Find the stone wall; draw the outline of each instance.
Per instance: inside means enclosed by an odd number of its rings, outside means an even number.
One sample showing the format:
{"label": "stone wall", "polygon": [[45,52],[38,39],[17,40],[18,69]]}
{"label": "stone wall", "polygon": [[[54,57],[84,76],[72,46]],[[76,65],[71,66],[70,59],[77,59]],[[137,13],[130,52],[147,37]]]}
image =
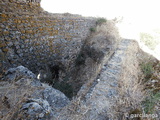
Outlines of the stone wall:
{"label": "stone wall", "polygon": [[90,33],[89,29],[95,25],[95,18],[85,18],[77,15],[63,14],[53,14],[45,12],[40,6],[40,0],[1,0],[0,5],[0,22],[1,20],[0,27],[0,68],[2,68],[0,71],[1,72],[8,67],[20,65],[20,64],[25,66],[35,72],[38,71],[34,68],[39,68],[44,66],[46,64],[50,64],[48,65],[55,64],[58,62],[62,63],[68,69],[73,62],[76,57],[78,52],[79,52],[83,42]]}

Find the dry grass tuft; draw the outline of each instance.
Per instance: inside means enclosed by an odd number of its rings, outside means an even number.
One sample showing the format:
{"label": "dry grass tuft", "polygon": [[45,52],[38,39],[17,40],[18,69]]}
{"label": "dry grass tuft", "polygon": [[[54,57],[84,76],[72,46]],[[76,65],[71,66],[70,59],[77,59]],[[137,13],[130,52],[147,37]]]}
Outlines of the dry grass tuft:
{"label": "dry grass tuft", "polygon": [[120,40],[120,38],[119,34],[118,29],[115,24],[115,22],[111,20],[106,20],[108,21],[100,25],[97,25],[96,29],[95,27],[96,31],[97,32],[92,33],[91,37],[92,37],[91,39],[87,40],[88,43],[92,45],[96,43],[97,47],[96,45],[96,48],[100,47],[98,48],[103,48],[104,45],[117,45]]}
{"label": "dry grass tuft", "polygon": [[[21,118],[23,116],[21,112],[20,114],[20,109],[22,105],[22,103],[24,103],[25,102],[27,98],[29,98],[32,93],[37,89],[39,88],[36,88],[27,84],[20,84],[16,82],[9,83],[7,82],[0,82],[0,97],[1,95],[0,104],[0,111],[1,109],[0,118],[3,120],[17,120]],[[26,79],[26,81],[31,81],[30,79]]]}
{"label": "dry grass tuft", "polygon": [[[141,102],[144,100],[145,96],[144,85],[142,85],[142,81],[140,77],[139,79],[139,74],[141,73],[138,59],[137,58],[135,53],[137,53],[138,52],[135,44],[133,44],[133,46],[128,48],[126,55],[128,59],[123,60],[123,73],[120,77],[119,85],[118,90],[119,94],[116,100],[116,104],[117,105],[113,106],[115,111],[113,112],[114,116],[118,116],[114,118],[116,119],[120,119],[125,120],[127,119],[125,115],[129,115],[136,112],[138,114],[142,113],[142,111]],[[133,53],[135,54],[130,54]]]}

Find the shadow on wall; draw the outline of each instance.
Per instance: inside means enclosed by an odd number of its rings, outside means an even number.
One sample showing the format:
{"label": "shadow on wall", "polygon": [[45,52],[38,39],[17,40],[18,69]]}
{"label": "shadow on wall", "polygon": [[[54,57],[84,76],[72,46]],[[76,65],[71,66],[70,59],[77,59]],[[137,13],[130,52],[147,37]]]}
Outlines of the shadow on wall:
{"label": "shadow on wall", "polygon": [[40,70],[38,75],[37,76],[38,80],[39,78],[41,82],[46,83],[54,87],[54,88],[59,90],[65,94],[68,98],[72,98],[73,96],[73,88],[71,83],[69,83],[69,76],[68,76],[66,71],[65,66],[60,63],[59,64],[53,65],[46,65],[45,69],[42,69]]}

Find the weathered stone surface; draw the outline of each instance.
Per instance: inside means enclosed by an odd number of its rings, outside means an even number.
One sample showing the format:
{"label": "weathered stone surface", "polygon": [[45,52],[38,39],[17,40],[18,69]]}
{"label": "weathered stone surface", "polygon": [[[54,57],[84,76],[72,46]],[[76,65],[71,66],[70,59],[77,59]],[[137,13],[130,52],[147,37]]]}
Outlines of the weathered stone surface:
{"label": "weathered stone surface", "polygon": [[[19,65],[19,59],[23,59],[20,64],[23,65],[30,69],[34,72],[38,72],[38,69],[43,67],[43,65],[47,63],[54,64],[58,61],[62,62],[69,70],[70,66],[66,63],[72,64],[73,60],[70,59],[74,56],[80,51],[79,47],[80,48],[85,39],[90,33],[89,28],[96,25],[95,24],[96,19],[92,18],[88,18],[82,17],[78,15],[72,15],[54,14],[48,13],[42,10],[40,6],[40,0],[8,0],[0,2],[1,8],[0,7],[1,14],[0,16],[2,20],[2,27],[0,37],[2,38],[4,37],[6,41],[0,38],[0,49],[5,52],[6,58],[10,60],[14,67]],[[64,61],[63,60],[65,56],[71,56]],[[15,56],[19,58],[15,59],[9,56]],[[31,58],[26,60],[26,56]],[[26,54],[31,54],[35,54],[29,56]],[[40,64],[36,65],[35,61]],[[45,58],[42,62],[41,58]],[[11,49],[13,49],[12,51],[11,53]]]}
{"label": "weathered stone surface", "polygon": [[42,86],[44,89],[36,91],[33,93],[32,97],[36,99],[41,98],[42,98],[48,101],[48,102],[52,108],[53,109],[57,109],[62,108],[67,105],[70,101],[63,93],[58,90],[53,88],[54,87],[49,86],[46,84],[42,84]]}
{"label": "weathered stone surface", "polygon": [[[123,50],[121,50],[117,49],[114,54],[110,59],[103,67],[102,72],[101,72],[99,77],[100,81],[98,82],[97,83],[92,91],[92,93],[91,91],[89,96],[89,94],[86,96],[87,104],[91,104],[92,108],[92,109],[88,115],[90,115],[89,119],[100,120],[101,120],[98,115],[99,114],[103,114],[105,113],[107,117],[107,113],[110,108],[111,102],[115,102],[112,100],[110,100],[114,97],[116,97],[118,92],[116,87],[112,86],[109,85],[112,84],[118,84],[119,80],[118,80],[120,73],[117,73],[120,72],[122,68],[121,64],[122,64],[122,57],[121,58],[116,54],[122,53],[124,58],[126,50],[128,46],[126,43],[124,47],[127,47]],[[119,46],[120,49],[123,46]],[[119,70],[118,71],[115,69],[118,69],[119,67]]]}
{"label": "weathered stone surface", "polygon": [[[36,120],[34,119],[43,120],[47,120],[51,119],[53,113],[49,104],[48,101],[41,99],[29,99],[26,101],[27,102],[23,104],[21,109],[23,112],[24,116],[22,116],[26,119],[27,117],[27,120]],[[28,116],[25,116],[26,115]]]}
{"label": "weathered stone surface", "polygon": [[[17,105],[15,104],[19,101],[20,101],[25,98],[27,100],[25,100],[21,103],[22,105],[22,107],[17,107],[18,113],[19,114],[23,115],[21,119],[30,120],[36,120],[34,119],[43,120],[52,120],[54,116],[58,117],[54,114],[58,114],[59,113],[55,113],[60,110],[70,103],[70,101],[63,93],[56,89],[55,89],[47,84],[42,83],[38,80],[36,79],[36,75],[31,72],[30,70],[23,66],[19,66],[17,67],[8,69],[3,77],[5,81],[0,84],[0,91],[1,89],[0,95],[3,99],[3,97],[9,99],[10,102],[7,103],[12,107]],[[1,113],[5,116],[8,113],[6,109],[8,108],[1,108],[1,109],[3,112]],[[19,88],[17,89],[9,89],[9,90],[6,94],[6,89],[11,86],[14,88]],[[15,100],[15,92],[17,97]],[[28,93],[28,97],[26,97],[27,95]],[[16,112],[17,112],[17,111],[13,111]],[[1,100],[0,102],[1,104]]]}
{"label": "weathered stone surface", "polygon": [[[134,41],[130,40],[123,40],[119,45],[114,54],[104,65],[101,70],[98,77],[92,84],[90,88],[87,92],[86,94],[82,94],[83,98],[81,102],[81,105],[87,106],[87,108],[89,108],[83,116],[80,120],[84,119],[89,120],[104,120],[108,119],[112,120],[119,119],[122,117],[119,115],[117,110],[126,110],[125,112],[127,112],[127,110],[126,106],[125,106],[118,108],[117,100],[121,100],[121,92],[125,92],[123,91],[119,91],[119,86],[124,87],[120,85],[122,82],[124,86],[128,86],[129,85],[131,87],[126,88],[125,87],[126,91],[131,91],[135,89],[133,89],[135,82],[139,81],[138,80],[137,74],[138,76],[138,58],[136,58],[137,55],[139,51],[138,45],[139,44]],[[134,101],[137,105],[137,103],[141,101],[143,95],[142,95],[141,91],[137,87],[137,91],[140,96],[139,96],[138,100]],[[84,93],[86,88],[87,83],[86,85],[83,85],[79,93]],[[131,92],[130,97],[134,97],[135,96]],[[132,70],[134,70],[134,72],[130,71],[130,70],[132,66]],[[80,106],[79,111],[83,110]],[[135,105],[135,104],[132,104],[132,108]],[[127,65],[129,67],[124,67]],[[76,118],[74,115],[73,116]]]}
{"label": "weathered stone surface", "polygon": [[5,79],[11,82],[18,80],[20,79],[18,78],[23,78],[36,79],[36,75],[34,74],[29,70],[23,66],[19,66],[15,68],[11,68],[6,71],[5,74],[6,75]]}
{"label": "weathered stone surface", "polygon": [[[0,95],[3,101],[0,101],[0,105],[11,107],[19,109],[25,119],[32,120],[38,119],[39,120],[51,120],[55,119],[64,120],[70,119],[81,120],[102,120],[111,119],[109,120],[119,119],[114,112],[116,113],[116,98],[120,98],[120,93],[118,89],[120,82],[124,82],[120,75],[124,75],[127,79],[131,88],[133,87],[132,83],[137,80],[137,71],[136,67],[138,66],[137,58],[138,46],[135,42],[128,40],[124,40],[120,43],[119,48],[115,50],[115,37],[111,35],[107,37],[104,37],[100,34],[94,37],[96,41],[90,39],[86,42],[85,40],[90,33],[89,29],[95,26],[95,18],[84,18],[80,16],[68,14],[61,15],[59,14],[51,14],[43,11],[40,7],[40,0],[1,0],[0,4],[1,8],[0,9],[1,13],[0,16],[2,24],[1,23],[0,42],[0,73],[5,72],[5,77],[4,75],[5,84],[1,88]],[[45,70],[44,69],[45,64],[53,65],[63,64],[57,74],[62,77],[59,80],[72,78],[75,84],[74,89],[78,90],[80,89],[76,99],[71,101],[61,92],[46,84],[42,83],[36,79],[36,75],[26,68],[18,65],[24,65],[35,72],[39,72],[39,69]],[[75,65],[77,69],[72,69],[78,53],[82,50],[82,53],[79,57],[79,68]],[[16,104],[27,96],[27,100],[23,103],[21,108]],[[16,68],[11,68],[7,71],[3,70],[4,66],[8,67],[7,63],[11,66],[16,66]],[[8,115],[8,108],[3,108],[6,110],[2,110],[3,117]],[[74,73],[73,77],[68,75],[67,72]],[[134,73],[128,68],[133,66]],[[132,93],[132,89],[130,89],[125,92]],[[102,63],[103,59],[106,59],[105,64]],[[123,65],[124,60],[128,66]],[[85,42],[89,44],[88,46],[83,44]],[[114,54],[110,59],[110,55],[114,52]],[[142,99],[140,98],[135,101],[139,101]],[[54,76],[49,76],[47,77],[51,78]],[[91,82],[87,80],[91,78]],[[16,109],[12,109],[13,113]],[[9,101],[4,101],[4,98]],[[17,114],[16,112],[12,117]],[[42,81],[45,82],[44,78]]]}
{"label": "weathered stone surface", "polygon": [[52,108],[56,107],[57,108],[61,108],[67,105],[70,101],[63,93],[58,90],[55,89],[51,87],[47,88],[42,92],[42,93],[44,97],[44,99],[48,101]]}

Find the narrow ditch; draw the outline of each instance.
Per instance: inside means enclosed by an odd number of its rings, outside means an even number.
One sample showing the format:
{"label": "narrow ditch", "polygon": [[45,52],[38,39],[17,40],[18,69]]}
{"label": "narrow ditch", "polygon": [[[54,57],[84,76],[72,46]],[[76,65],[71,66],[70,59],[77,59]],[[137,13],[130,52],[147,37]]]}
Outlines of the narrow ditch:
{"label": "narrow ditch", "polygon": [[[46,65],[45,68],[40,70],[38,77],[43,83],[47,83],[52,86],[53,86],[53,88],[57,89],[64,93],[68,98],[72,99],[72,97],[76,96],[79,92],[84,84],[87,83],[87,89],[91,87],[91,86],[94,82],[98,76],[104,62],[105,60],[105,62],[114,54],[115,48],[111,50],[98,48],[98,49],[91,46],[92,45],[87,45],[85,43],[74,62],[72,69],[69,71],[67,71],[63,65],[61,63],[53,65]],[[108,46],[113,46],[110,44],[106,44],[106,48]]]}

